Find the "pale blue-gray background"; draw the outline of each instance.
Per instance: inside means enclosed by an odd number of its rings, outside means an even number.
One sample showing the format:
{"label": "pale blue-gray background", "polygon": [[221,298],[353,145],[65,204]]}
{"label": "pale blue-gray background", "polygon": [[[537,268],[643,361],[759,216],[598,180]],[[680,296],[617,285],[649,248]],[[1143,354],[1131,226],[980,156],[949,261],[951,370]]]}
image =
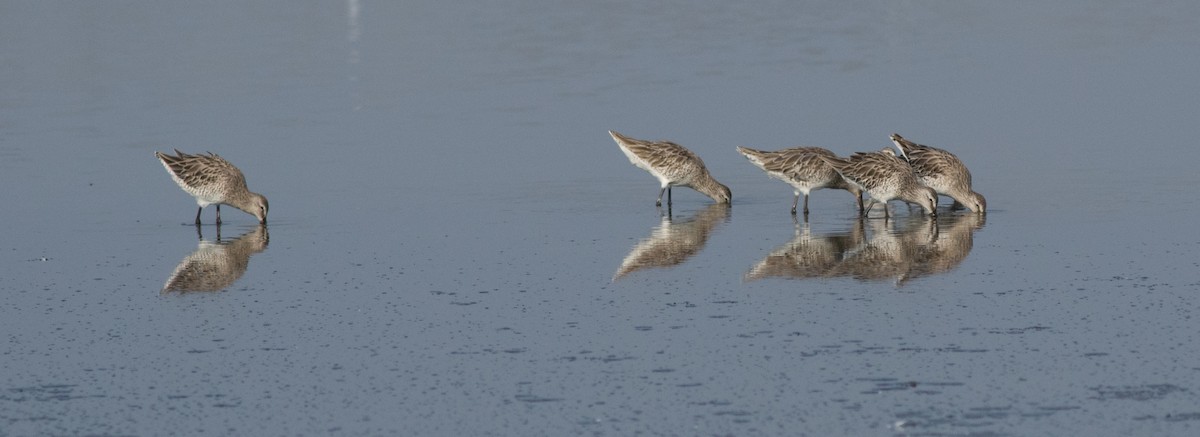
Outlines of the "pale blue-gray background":
{"label": "pale blue-gray background", "polygon": [[[0,435],[397,435],[1194,435],[1200,425],[1200,280],[1197,187],[1200,158],[1200,5],[1194,2],[559,2],[349,2],[0,2]],[[747,269],[794,234],[788,187],[766,177],[733,151],[736,144],[772,150],[804,143],[844,153],[886,147],[891,132],[952,150],[967,162],[991,209],[968,258],[949,273],[896,283],[842,279],[742,281]],[[221,293],[159,294],[177,262],[196,249],[193,201],[173,184],[151,153],[172,148],[221,153],[245,170],[251,188],[271,198],[270,243],[233,287]],[[645,139],[671,139],[699,153],[735,196],[732,210],[699,253],[674,268],[648,269],[611,281],[625,254],[659,222],[653,177],[629,165],[605,131],[612,129]],[[854,209],[845,193],[817,191],[809,224],[817,232],[848,229]],[[691,190],[677,189],[674,214],[691,217],[710,202]],[[223,237],[237,236],[253,227],[253,218],[227,207]]]}

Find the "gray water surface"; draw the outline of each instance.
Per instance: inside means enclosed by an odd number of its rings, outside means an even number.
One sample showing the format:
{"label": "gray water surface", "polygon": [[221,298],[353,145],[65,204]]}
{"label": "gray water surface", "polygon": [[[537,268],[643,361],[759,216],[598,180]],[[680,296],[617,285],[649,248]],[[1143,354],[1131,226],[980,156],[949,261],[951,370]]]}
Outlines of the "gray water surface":
{"label": "gray water surface", "polygon": [[[1199,185],[1200,7],[1196,3],[768,2],[347,2],[1,2],[0,12],[0,217],[0,435],[1195,435],[1200,424],[1200,352],[1195,315],[1200,306],[1200,204],[1191,188]],[[814,191],[807,220],[790,216],[791,189],[746,162],[733,147],[823,146],[843,155],[887,147],[891,132],[954,152],[967,163],[990,208],[986,217],[944,208],[935,221],[894,201],[892,219],[857,218],[852,198],[843,191]],[[218,233],[210,206],[200,230],[191,225],[196,203],[172,183],[152,151],[218,152],[244,170],[251,189],[271,198],[269,227],[229,207]],[[671,210],[655,208],[656,180],[628,163],[606,132],[613,128],[636,138],[673,140],[694,150],[734,195],[730,209],[678,187]]]}

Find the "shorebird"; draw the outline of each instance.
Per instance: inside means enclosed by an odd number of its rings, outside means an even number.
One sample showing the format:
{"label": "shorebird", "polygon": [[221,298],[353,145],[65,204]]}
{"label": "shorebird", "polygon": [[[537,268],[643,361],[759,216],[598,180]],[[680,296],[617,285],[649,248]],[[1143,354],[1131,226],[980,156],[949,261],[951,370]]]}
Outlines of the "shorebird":
{"label": "shorebird", "polygon": [[255,216],[261,224],[266,224],[268,209],[268,201],[264,196],[249,191],[244,176],[241,171],[232,164],[219,156],[211,153],[192,155],[181,152],[176,149],[174,156],[155,151],[155,155],[161,162],[176,183],[186,192],[195,198],[199,206],[195,221],[196,226],[201,224],[200,216],[204,207],[213,204],[217,205],[216,224],[221,224],[220,211],[220,204],[229,205]]}
{"label": "shorebird", "polygon": [[958,157],[948,151],[915,143],[904,138],[897,134],[892,134],[891,139],[923,184],[934,189],[938,193],[955,199],[955,205],[951,208],[964,206],[973,212],[986,213],[986,199],[971,188],[972,180],[970,172]]}
{"label": "shorebird", "polygon": [[663,192],[667,194],[667,204],[671,205],[671,187],[676,186],[690,187],[720,203],[731,203],[731,192],[728,187],[718,182],[712,177],[701,159],[694,153],[680,145],[666,141],[643,141],[624,136],[614,131],[608,131],[632,164],[649,172],[660,181],[661,187],[656,204],[661,207]]}
{"label": "shorebird", "polygon": [[753,164],[761,169],[771,177],[784,181],[794,188],[794,198],[791,213],[796,215],[798,201],[802,193],[804,197],[803,212],[806,216],[809,212],[808,203],[810,191],[823,188],[844,189],[856,195],[856,204],[860,212],[863,212],[862,191],[856,186],[849,183],[827,163],[820,159],[821,156],[836,157],[834,153],[826,149],[818,147],[799,147],[773,151],[764,151],[738,146],[737,150]]}
{"label": "shorebird", "polygon": [[870,153],[858,152],[846,159],[824,156],[820,158],[829,164],[848,181],[857,186],[872,197],[871,201],[865,208],[864,216],[875,203],[883,203],[884,207],[885,217],[889,217],[887,202],[896,199],[921,205],[931,215],[936,216],[937,194],[934,190],[920,183],[907,163],[891,153],[881,152]]}

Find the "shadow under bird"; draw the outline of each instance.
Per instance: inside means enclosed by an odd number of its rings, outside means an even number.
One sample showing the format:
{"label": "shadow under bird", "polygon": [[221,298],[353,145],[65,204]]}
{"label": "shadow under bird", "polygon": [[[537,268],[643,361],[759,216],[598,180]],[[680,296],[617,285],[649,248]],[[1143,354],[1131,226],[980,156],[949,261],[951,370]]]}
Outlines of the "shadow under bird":
{"label": "shadow under bird", "polygon": [[791,213],[796,214],[800,195],[804,196],[803,215],[809,214],[808,202],[810,191],[823,188],[842,189],[854,194],[859,212],[863,212],[862,190],[844,179],[834,168],[820,158],[821,156],[836,157],[834,153],[826,149],[818,147],[799,147],[773,151],[765,151],[739,146],[736,150],[743,155],[754,165],[766,172],[770,177],[784,181],[794,188],[794,198]]}
{"label": "shadow under bird", "polygon": [[892,134],[891,139],[922,183],[939,193],[955,199],[955,203],[952,208],[965,207],[976,213],[986,213],[986,200],[982,195],[972,190],[972,178],[968,169],[957,156],[945,150],[915,143],[902,137],[898,134]]}
{"label": "shadow under bird", "polygon": [[236,166],[214,153],[192,155],[175,150],[176,156],[155,151],[155,155],[160,161],[177,184],[186,192],[195,198],[199,206],[195,220],[196,225],[201,224],[200,215],[205,206],[216,204],[216,224],[221,224],[220,205],[224,204],[232,206],[256,217],[260,224],[266,224],[268,209],[268,201],[263,195],[249,191],[243,174]]}
{"label": "shadow under bird", "polygon": [[885,217],[890,217],[887,202],[894,199],[921,205],[929,215],[936,216],[937,194],[933,189],[921,184],[907,163],[887,149],[883,151],[870,153],[858,152],[846,159],[824,156],[820,158],[830,165],[848,181],[857,186],[873,198],[865,208],[864,215],[877,203],[883,203]]}
{"label": "shadow under bird", "polygon": [[608,131],[632,164],[649,172],[659,180],[661,187],[656,204],[661,207],[663,192],[667,194],[667,204],[671,204],[671,187],[676,186],[690,187],[720,203],[731,203],[731,192],[728,187],[716,181],[711,175],[702,160],[694,153],[680,145],[667,141],[643,141],[624,136],[614,131]]}

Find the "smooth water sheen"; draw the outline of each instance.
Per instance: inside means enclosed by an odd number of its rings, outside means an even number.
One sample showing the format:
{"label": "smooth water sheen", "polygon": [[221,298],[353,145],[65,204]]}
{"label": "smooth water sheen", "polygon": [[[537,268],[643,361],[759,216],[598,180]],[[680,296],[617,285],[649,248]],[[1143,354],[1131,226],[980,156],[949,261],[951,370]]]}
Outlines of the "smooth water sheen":
{"label": "smooth water sheen", "polygon": [[[845,2],[361,2],[0,2],[0,205],[0,435],[1195,435],[1200,427],[1200,241],[1198,187],[1200,4],[1189,2]],[[889,147],[892,132],[958,154],[990,206],[986,218],[942,207],[936,222],[895,201],[892,220],[856,218],[852,196],[834,189],[813,192],[808,219],[791,217],[792,189],[755,168],[733,149],[822,146],[843,155]],[[197,205],[168,177],[152,151],[217,152],[244,170],[251,188],[271,201],[268,227],[229,207],[218,231],[210,206],[198,231],[191,223]],[[728,209],[687,188],[675,188],[672,209],[655,209],[656,180],[627,161],[607,133],[610,128],[637,138],[673,140],[695,151],[734,196]]]}

